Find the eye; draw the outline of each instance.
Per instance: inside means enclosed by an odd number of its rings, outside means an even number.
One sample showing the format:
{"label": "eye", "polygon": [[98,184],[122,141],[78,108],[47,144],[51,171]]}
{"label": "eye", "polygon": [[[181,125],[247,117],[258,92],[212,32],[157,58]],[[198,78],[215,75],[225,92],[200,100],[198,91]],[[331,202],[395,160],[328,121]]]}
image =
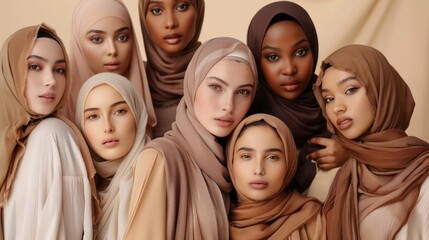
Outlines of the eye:
{"label": "eye", "polygon": [[185,11],[189,8],[189,4],[185,3],[180,3],[179,5],[178,3],[176,10],[181,11]]}
{"label": "eye", "polygon": [[358,91],[359,88],[357,87],[351,87],[347,89],[345,93],[346,94],[352,94]]}
{"label": "eye", "polygon": [[335,99],[332,97],[324,97],[324,101],[326,104],[331,102]]}
{"label": "eye", "polygon": [[279,156],[275,155],[269,155],[267,158],[267,159],[272,161],[276,161],[280,159]]}
{"label": "eye", "polygon": [[241,153],[240,158],[244,160],[248,160],[251,159],[251,155],[249,154],[242,154]]}
{"label": "eye", "polygon": [[275,62],[279,60],[280,58],[278,55],[274,54],[269,54],[264,57],[270,62]]}
{"label": "eye", "polygon": [[117,39],[121,42],[127,42],[129,38],[130,37],[126,34],[123,34],[119,35]]}
{"label": "eye", "polygon": [[102,43],[103,41],[104,40],[100,37],[98,36],[94,36],[90,38],[91,42],[92,42],[96,44]]}
{"label": "eye", "polygon": [[85,119],[88,120],[94,120],[99,118],[100,117],[96,114],[90,114],[86,116]]}
{"label": "eye", "polygon": [[39,65],[35,64],[29,64],[28,67],[29,70],[38,71],[40,71],[42,69]]}
{"label": "eye", "polygon": [[236,92],[239,94],[244,95],[248,95],[252,92],[250,90],[246,89],[241,89]]}
{"label": "eye", "polygon": [[301,57],[307,55],[308,51],[308,49],[303,48],[301,49],[300,49],[296,51],[295,56],[297,56]]}
{"label": "eye", "polygon": [[162,12],[161,8],[157,7],[153,7],[150,11],[153,15],[158,15],[162,14]]}
{"label": "eye", "polygon": [[125,115],[128,111],[124,109],[119,109],[115,111],[114,114],[115,115]]}
{"label": "eye", "polygon": [[64,75],[66,71],[64,67],[58,67],[54,69],[54,72],[59,74]]}
{"label": "eye", "polygon": [[221,89],[222,88],[218,85],[214,84],[210,84],[209,87],[211,89],[216,91],[220,91]]}

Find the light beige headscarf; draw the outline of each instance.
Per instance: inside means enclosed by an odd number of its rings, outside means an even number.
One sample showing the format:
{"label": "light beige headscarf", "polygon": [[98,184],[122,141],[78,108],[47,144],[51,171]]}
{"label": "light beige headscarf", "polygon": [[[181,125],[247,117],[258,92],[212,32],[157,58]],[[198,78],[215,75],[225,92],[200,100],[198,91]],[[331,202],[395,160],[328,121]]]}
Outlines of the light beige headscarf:
{"label": "light beige headscarf", "polygon": [[[51,116],[57,117],[69,125],[76,135],[79,141],[79,146],[85,163],[93,197],[92,206],[94,219],[99,209],[94,180],[95,170],[91,160],[90,154],[84,139],[77,128],[71,121],[60,115],[54,113],[65,104],[69,92],[70,84],[70,69],[67,54],[64,45],[53,29],[44,24],[40,24],[21,29],[10,36],[5,42],[1,50],[0,87],[0,122],[0,183],[1,187],[0,192],[0,206],[4,205],[8,197],[21,158],[25,150],[26,139],[37,124],[46,117]],[[27,71],[27,59],[33,48],[39,31],[47,32],[51,36],[58,42],[62,49],[66,63],[66,88],[60,101],[51,114],[47,115],[40,115],[30,110],[24,95],[25,82]]]}
{"label": "light beige headscarf", "polygon": [[73,81],[70,92],[71,99],[68,104],[68,113],[71,119],[74,119],[75,107],[79,90],[85,81],[94,74],[90,69],[84,56],[83,51],[80,45],[80,40],[90,29],[92,25],[104,18],[111,17],[117,17],[126,23],[129,27],[133,35],[134,43],[132,54],[128,71],[124,75],[125,78],[129,79],[136,89],[143,97],[149,117],[149,124],[154,127],[157,121],[153,107],[151,95],[144,65],[142,59],[139,47],[137,43],[135,32],[132,24],[130,15],[126,7],[122,1],[118,0],[81,0],[76,6],[73,13],[72,26],[72,33],[70,57],[71,68]]}
{"label": "light beige headscarf", "polygon": [[203,23],[205,10],[205,4],[204,0],[190,0],[191,4],[195,8],[197,16],[195,30],[195,34],[187,47],[181,52],[173,55],[167,53],[156,45],[153,41],[146,22],[146,17],[150,0],[139,0],[139,12],[141,27],[145,49],[147,57],[146,67],[148,79],[155,110],[159,117],[159,123],[154,129],[154,137],[162,136],[166,130],[171,129],[171,125],[175,118],[176,108],[183,95],[183,81],[186,69],[191,59],[195,52],[201,44],[198,40],[200,35]]}
{"label": "light beige headscarf", "polygon": [[256,201],[248,198],[237,189],[237,203],[232,205],[230,213],[230,235],[231,239],[308,239],[324,239],[325,234],[324,223],[321,216],[321,204],[317,199],[303,196],[294,190],[284,190],[290,183],[297,169],[297,152],[293,137],[289,129],[284,122],[273,116],[266,114],[254,114],[244,119],[235,129],[228,143],[227,150],[227,163],[232,183],[235,185],[235,176],[233,170],[235,145],[245,127],[256,122],[263,121],[273,128],[281,139],[285,150],[286,171],[283,179],[278,179],[282,181],[282,186],[279,191],[270,198],[262,201]]}
{"label": "light beige headscarf", "polygon": [[146,128],[148,116],[144,102],[140,94],[133,86],[128,79],[118,74],[105,72],[94,75],[83,84],[77,99],[76,114],[76,123],[83,133],[84,131],[84,106],[89,93],[97,86],[105,84],[110,86],[120,93],[130,108],[134,116],[137,129],[136,135],[133,146],[129,152],[123,159],[112,161],[106,161],[98,156],[92,151],[93,160],[98,174],[104,179],[110,183],[107,188],[98,191],[100,198],[101,212],[97,221],[97,239],[122,239],[128,219],[129,205],[133,181],[133,171],[138,155],[142,152],[143,148],[149,140],[149,138],[146,133]]}
{"label": "light beige headscarf", "polygon": [[235,39],[229,38],[215,38],[204,43],[197,51],[191,61],[185,75],[184,86],[184,96],[179,104],[175,122],[172,130],[166,133],[164,137],[152,140],[146,147],[156,149],[162,153],[166,159],[165,168],[167,179],[167,239],[228,239],[228,228],[227,211],[229,207],[229,193],[232,188],[226,167],[223,148],[212,134],[207,131],[196,118],[194,110],[194,101],[197,90],[212,67],[222,59],[232,59],[249,64],[253,72],[255,88],[252,95],[253,99],[256,91],[257,79],[256,66],[252,54],[245,44]]}
{"label": "light beige headscarf", "polygon": [[[347,161],[339,171],[326,201],[325,210],[327,215],[328,235],[329,239],[359,239],[362,231],[369,235],[371,231],[383,231],[389,239],[394,239],[401,227],[406,223],[419,195],[421,185],[429,175],[429,144],[420,139],[407,135],[405,131],[409,124],[415,104],[410,90],[406,83],[381,52],[371,47],[362,45],[348,45],[334,52],[323,61],[320,74],[314,88],[315,94],[326,116],[325,104],[321,91],[322,81],[329,81],[323,79],[326,69],[332,66],[338,69],[353,73],[365,88],[373,109],[375,120],[368,133],[352,140],[345,138],[328,120],[328,128],[335,133],[336,138],[350,153],[352,158]],[[376,227],[369,229],[360,229],[361,224],[371,212],[383,207],[397,219],[396,224],[392,224],[390,229],[381,229]],[[373,222],[368,224],[375,227],[378,222]],[[383,215],[376,219],[383,219]]]}

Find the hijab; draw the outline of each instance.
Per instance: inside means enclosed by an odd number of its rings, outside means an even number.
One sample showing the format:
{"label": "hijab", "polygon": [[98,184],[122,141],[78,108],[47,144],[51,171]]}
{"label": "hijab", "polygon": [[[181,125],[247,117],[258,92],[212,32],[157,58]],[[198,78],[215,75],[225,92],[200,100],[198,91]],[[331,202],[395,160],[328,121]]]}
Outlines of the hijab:
{"label": "hijab", "polygon": [[[335,134],[335,138],[349,151],[352,157],[343,166],[338,173],[330,194],[327,199],[325,209],[332,228],[328,228],[328,236],[332,239],[358,239],[362,231],[380,231],[380,229],[360,229],[360,225],[370,213],[382,207],[390,211],[397,220],[397,224],[382,230],[390,234],[388,239],[393,239],[401,228],[407,221],[409,214],[413,209],[419,195],[420,187],[429,174],[429,144],[418,138],[409,136],[405,133],[410,121],[415,104],[410,90],[406,83],[381,52],[371,47],[362,45],[350,45],[339,49],[326,58],[322,64],[320,73],[314,88],[315,94],[326,116],[325,104],[321,92],[321,87],[325,70],[331,66],[341,70],[351,72],[365,88],[374,113],[374,122],[369,131],[357,139],[352,140],[346,138],[328,121],[328,128]],[[397,211],[394,204],[404,210]]]}
{"label": "hijab", "polygon": [[134,44],[128,70],[123,76],[130,80],[133,85],[143,97],[149,117],[149,124],[154,127],[157,121],[153,107],[152,100],[146,73],[137,41],[135,32],[132,24],[130,15],[124,3],[120,0],[81,0],[76,6],[73,13],[73,17],[71,47],[71,55],[70,59],[73,81],[71,88],[71,92],[68,109],[71,119],[74,119],[75,107],[79,90],[85,81],[94,74],[88,65],[83,53],[80,41],[86,34],[94,24],[104,18],[111,17],[115,17],[126,23],[132,32]]}
{"label": "hijab", "polygon": [[[14,178],[21,158],[26,148],[26,142],[27,138],[32,131],[44,118],[51,117],[56,117],[67,123],[74,132],[79,142],[79,147],[86,166],[88,178],[91,186],[92,196],[92,203],[93,217],[95,218],[99,209],[94,180],[95,170],[92,164],[89,151],[84,139],[74,124],[63,116],[55,114],[66,102],[70,87],[70,67],[65,47],[63,43],[54,30],[45,24],[38,24],[38,25],[22,28],[11,35],[5,42],[0,53],[1,57],[0,80],[0,110],[3,114],[0,115],[0,146],[0,182],[1,186],[0,193],[0,206],[3,206],[7,200],[12,187]],[[44,32],[58,42],[63,52],[66,65],[65,77],[66,83],[66,87],[64,93],[61,97],[60,101],[51,114],[46,115],[42,114],[38,114],[30,109],[24,96],[25,86],[25,80],[27,77],[27,58],[31,53],[39,32]]]}
{"label": "hijab", "polygon": [[258,76],[261,87],[259,89],[251,109],[251,113],[257,113],[261,112],[273,115],[279,118],[288,125],[293,135],[297,147],[300,148],[298,171],[300,175],[295,177],[292,186],[300,191],[304,191],[310,184],[316,173],[316,165],[305,159],[306,155],[318,149],[314,146],[307,144],[307,140],[317,136],[330,137],[329,133],[326,129],[326,122],[312,90],[312,86],[317,78],[315,74],[311,74],[311,79],[303,93],[294,100],[287,100],[280,96],[271,89],[265,78],[261,68],[261,55],[263,39],[269,27],[279,19],[290,20],[297,22],[302,28],[309,43],[313,60],[312,73],[315,70],[318,58],[318,39],[315,27],[311,18],[305,9],[295,3],[287,1],[278,1],[267,5],[260,9],[255,15],[250,23],[247,34],[247,43],[253,54],[258,67]]}
{"label": "hijab", "polygon": [[[295,191],[284,190],[290,183],[297,169],[297,152],[292,134],[283,121],[271,115],[265,114],[254,114],[244,119],[235,129],[228,143],[227,150],[227,163],[232,183],[235,185],[235,176],[232,170],[234,162],[234,156],[235,146],[243,131],[248,125],[256,122],[263,121],[274,129],[282,141],[285,151],[286,171],[283,179],[279,179],[282,183],[282,187],[271,198],[261,201],[257,201],[250,199],[244,195],[237,188],[237,202],[232,208],[230,212],[230,235],[231,239],[285,239],[293,235],[292,239],[314,239],[316,235],[324,236],[322,221],[319,216],[318,234],[315,233],[316,229],[305,229],[305,225],[311,221],[314,221],[321,212],[321,203],[315,199],[303,196]],[[307,236],[307,233],[316,234]]]}
{"label": "hijab", "polygon": [[[167,179],[167,239],[228,239],[228,229],[227,210],[229,206],[229,199],[228,195],[232,188],[227,171],[223,148],[216,138],[197,120],[194,109],[194,101],[197,90],[204,80],[206,75],[215,64],[224,59],[230,59],[239,61],[249,65],[253,72],[255,88],[257,84],[256,66],[251,53],[245,44],[232,38],[215,38],[204,43],[196,52],[190,63],[185,75],[184,84],[184,97],[180,102],[177,109],[176,121],[168,132],[163,137],[154,139],[148,144],[146,148],[154,148],[161,152],[166,160],[165,165]],[[256,92],[252,91],[252,100]]]}
{"label": "hijab", "polygon": [[134,116],[137,129],[136,135],[133,146],[130,150],[122,159],[111,161],[107,161],[99,157],[96,153],[92,152],[93,159],[97,172],[100,177],[110,182],[106,189],[99,191],[101,208],[101,212],[97,221],[97,238],[101,239],[112,238],[117,239],[122,238],[127,223],[133,179],[133,169],[138,156],[142,151],[149,139],[146,133],[146,127],[148,119],[148,114],[142,98],[140,94],[130,82],[129,80],[122,76],[114,73],[105,72],[94,75],[83,84],[77,98],[76,115],[76,122],[81,131],[84,132],[84,106],[87,98],[91,91],[96,87],[105,84],[110,86],[120,93],[129,107]]}

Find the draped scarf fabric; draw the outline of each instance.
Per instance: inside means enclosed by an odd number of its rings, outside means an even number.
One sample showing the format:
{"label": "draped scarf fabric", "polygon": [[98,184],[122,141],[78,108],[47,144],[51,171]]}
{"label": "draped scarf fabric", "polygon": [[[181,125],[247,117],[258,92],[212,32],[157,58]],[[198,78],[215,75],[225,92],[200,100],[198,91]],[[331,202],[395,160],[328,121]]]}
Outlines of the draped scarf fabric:
{"label": "draped scarf fabric", "polygon": [[[65,104],[70,88],[70,79],[69,63],[66,51],[63,43],[54,30],[45,24],[40,24],[24,28],[17,31],[6,40],[1,50],[0,87],[0,111],[5,114],[0,114],[0,139],[1,143],[0,154],[0,206],[3,206],[8,199],[20,160],[25,151],[26,139],[31,132],[44,118],[53,116],[65,122],[73,131],[76,135],[79,142],[79,147],[86,165],[87,175],[91,186],[93,218],[95,218],[98,212],[98,199],[96,194],[94,178],[95,170],[92,164],[89,152],[84,139],[75,125],[63,116],[55,113]],[[57,41],[61,47],[63,52],[66,65],[65,80],[66,78],[66,87],[60,101],[51,114],[47,115],[38,114],[30,110],[24,95],[26,74],[27,74],[27,59],[33,48],[39,31],[45,31]]]}
{"label": "draped scarf fabric", "polygon": [[[340,170],[326,202],[325,211],[328,217],[328,238],[333,239],[359,239],[362,233],[371,235],[372,232],[381,231],[385,232],[389,239],[394,239],[397,233],[406,222],[410,213],[413,209],[419,195],[420,187],[429,175],[429,144],[415,137],[409,136],[405,133],[410,121],[415,104],[409,88],[403,79],[380,52],[372,47],[360,45],[348,45],[334,52],[323,61],[321,71],[314,90],[320,105],[324,108],[325,104],[321,93],[321,89],[324,73],[327,68],[332,66],[338,69],[352,72],[366,89],[368,97],[372,105],[375,120],[369,132],[355,140],[346,139],[328,120],[328,128],[335,133],[337,139],[350,153],[352,158],[348,160]],[[388,229],[381,229],[377,228],[367,229],[359,228],[367,221],[366,217],[379,208],[383,208],[387,211],[392,213],[397,222]],[[394,205],[399,206],[404,211],[396,211]],[[382,215],[377,219],[383,219]]]}
{"label": "draped scarf fabric", "polygon": [[236,189],[238,199],[236,205],[233,204],[230,213],[230,233],[231,239],[285,239],[293,235],[293,239],[322,239],[325,233],[321,217],[321,203],[317,200],[313,198],[303,196],[295,191],[284,191],[291,181],[297,168],[297,153],[292,134],[286,125],[279,119],[273,116],[265,114],[254,114],[246,118],[237,126],[228,143],[227,150],[227,163],[232,183],[235,184],[235,175],[233,170],[235,145],[244,127],[254,122],[263,121],[275,129],[284,145],[286,165],[286,170],[280,190],[270,198],[262,201],[257,201],[250,199],[240,192],[240,189]]}
{"label": "draped scarf fabric", "polygon": [[286,1],[280,1],[266,5],[257,12],[249,24],[247,35],[247,43],[253,54],[258,67],[259,81],[261,85],[252,106],[251,113],[265,113],[273,115],[279,118],[288,125],[294,137],[296,146],[301,150],[299,157],[298,176],[296,176],[292,183],[293,187],[301,191],[305,190],[309,186],[315,175],[316,171],[316,165],[305,159],[306,155],[318,149],[318,148],[307,143],[307,139],[318,136],[331,137],[326,128],[326,121],[323,116],[321,110],[313,93],[312,88],[317,76],[312,74],[308,85],[304,92],[294,100],[285,99],[274,92],[267,83],[261,69],[261,53],[263,40],[268,29],[273,24],[272,21],[279,16],[286,19],[291,18],[295,20],[302,28],[309,43],[313,60],[312,73],[315,70],[318,58],[318,41],[316,29],[311,18],[308,14],[305,9],[295,3]]}
{"label": "draped scarf fabric", "polygon": [[106,161],[100,158],[96,153],[92,152],[93,160],[98,174],[109,182],[107,188],[99,191],[101,210],[97,223],[98,228],[96,234],[98,239],[118,239],[122,238],[127,224],[133,177],[133,171],[138,155],[142,152],[143,148],[149,140],[149,138],[146,133],[146,127],[148,119],[148,114],[141,96],[128,79],[120,75],[106,72],[94,75],[83,84],[77,99],[76,118],[76,123],[83,133],[85,129],[84,122],[84,110],[85,102],[92,89],[98,86],[105,84],[110,86],[120,93],[131,110],[134,116],[137,129],[136,135],[133,146],[127,154],[122,159],[113,161]]}
{"label": "draped scarf fabric", "polygon": [[70,59],[73,82],[67,110],[70,118],[74,119],[76,101],[79,90],[85,81],[90,77],[95,74],[90,68],[84,56],[83,50],[80,44],[81,39],[84,37],[94,24],[104,18],[113,17],[120,19],[127,24],[132,34],[131,41],[133,41],[133,48],[128,69],[124,75],[134,86],[143,97],[144,101],[149,117],[148,121],[151,126],[155,126],[157,121],[153,107],[151,95],[144,65],[139,48],[130,15],[124,3],[120,0],[81,0],[76,6],[73,13],[72,30],[72,38],[70,44]]}
{"label": "draped scarf fabric", "polygon": [[[215,137],[206,130],[196,118],[193,105],[197,89],[202,83],[206,75],[215,64],[224,59],[235,59],[250,65],[253,72],[255,88],[257,84],[257,78],[256,66],[250,51],[246,45],[237,40],[230,38],[215,38],[204,43],[196,53],[190,63],[185,75],[184,84],[184,96],[179,104],[175,122],[170,131],[166,133],[164,137],[155,139],[148,143],[147,147],[156,149],[163,154],[166,160],[165,165],[167,179],[167,239],[228,239],[228,226],[227,211],[229,207],[229,195],[231,187],[225,161],[223,148],[217,141]],[[256,93],[252,92],[252,99]]]}

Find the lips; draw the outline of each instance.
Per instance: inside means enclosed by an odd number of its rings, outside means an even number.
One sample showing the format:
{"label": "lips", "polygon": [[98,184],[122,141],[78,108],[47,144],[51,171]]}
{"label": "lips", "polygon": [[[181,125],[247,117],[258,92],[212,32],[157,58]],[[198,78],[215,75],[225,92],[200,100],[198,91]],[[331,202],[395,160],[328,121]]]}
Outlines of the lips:
{"label": "lips", "polygon": [[340,117],[342,118],[338,118],[336,122],[337,125],[339,130],[345,130],[352,126],[353,122],[354,121],[350,118],[344,117]]}
{"label": "lips", "polygon": [[229,126],[233,125],[234,121],[232,118],[226,117],[222,117],[220,118],[215,118],[216,121],[219,126],[224,127],[231,127]]}
{"label": "lips", "polygon": [[163,40],[167,43],[172,45],[176,44],[180,42],[182,38],[182,36],[178,34],[170,34],[166,36]]}
{"label": "lips", "polygon": [[111,61],[113,62],[109,62],[105,64],[104,65],[104,66],[107,70],[112,71],[118,70],[120,66],[120,63],[116,61]]}
{"label": "lips", "polygon": [[113,138],[107,138],[102,140],[102,145],[108,147],[114,147],[119,143],[119,139]]}
{"label": "lips", "polygon": [[301,82],[294,80],[290,80],[286,82],[281,84],[280,87],[280,88],[284,89],[284,90],[289,92],[296,91],[299,87],[301,83]]}
{"label": "lips", "polygon": [[55,97],[56,98],[54,93],[43,93],[45,94],[39,95],[39,98],[43,99],[42,100],[47,102],[51,102],[55,101]]}
{"label": "lips", "polygon": [[268,187],[268,183],[265,181],[260,180],[256,180],[251,182],[250,181],[249,186],[252,188],[257,190],[261,190],[266,188]]}

